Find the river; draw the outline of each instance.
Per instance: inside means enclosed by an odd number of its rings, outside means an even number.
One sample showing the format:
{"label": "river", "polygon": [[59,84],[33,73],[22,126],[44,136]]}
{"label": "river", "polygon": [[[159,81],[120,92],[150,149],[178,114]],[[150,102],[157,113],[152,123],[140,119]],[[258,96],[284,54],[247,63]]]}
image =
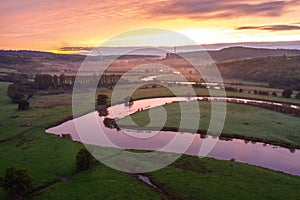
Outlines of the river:
{"label": "river", "polygon": [[[185,132],[159,131],[142,131],[123,129],[119,131],[105,127],[103,124],[104,117],[99,117],[97,112],[92,112],[83,116],[65,122],[57,126],[47,129],[46,132],[59,135],[64,134],[71,134],[73,140],[89,144],[107,147],[116,147],[122,149],[162,150],[167,152],[182,153],[192,155],[199,155],[199,150],[204,142],[209,142],[217,139],[210,136],[203,138],[197,134],[193,134]],[[217,143],[212,150],[207,156],[218,159],[225,160],[233,159],[238,162],[247,163],[254,165],[276,170],[300,176],[300,150],[291,151],[286,148],[257,142],[253,143],[238,139],[224,140],[218,139]],[[132,106],[128,107],[123,104],[118,104],[109,108],[109,113],[108,117],[121,118],[138,111],[141,109],[147,109],[178,101],[187,101],[202,100],[207,97],[167,97],[165,98],[158,98],[139,100],[135,101]],[[182,144],[191,138],[192,144],[187,149],[183,151],[179,148],[174,148],[164,149],[163,147],[169,143],[171,139],[178,135],[182,138]],[[247,103],[251,102],[258,103],[264,103],[280,105],[280,103],[238,98],[212,97],[207,98],[213,101],[226,101],[242,103]],[[104,137],[95,130],[99,130],[99,126],[105,133]],[[134,137],[125,131],[142,136],[141,138]],[[79,136],[77,129],[80,126],[80,131],[86,134]],[[299,109],[298,105],[289,105],[294,108]],[[179,141],[176,146],[180,148],[181,144]],[[111,143],[105,142],[108,138]],[[97,123],[94,123],[96,118]]]}

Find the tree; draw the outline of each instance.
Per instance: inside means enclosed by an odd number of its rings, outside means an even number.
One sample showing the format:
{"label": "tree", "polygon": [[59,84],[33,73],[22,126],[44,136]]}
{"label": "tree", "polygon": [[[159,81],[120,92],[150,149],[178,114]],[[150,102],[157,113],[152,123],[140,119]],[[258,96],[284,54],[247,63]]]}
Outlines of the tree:
{"label": "tree", "polygon": [[272,96],[276,97],[277,95],[278,94],[274,91],[273,93],[272,91]]}
{"label": "tree", "polygon": [[106,105],[107,103],[108,96],[104,94],[99,94],[97,100],[97,105],[100,105],[98,106],[102,105]]}
{"label": "tree", "polygon": [[15,84],[10,84],[7,89],[7,94],[13,103],[19,103],[20,101],[25,99],[25,95],[20,91],[21,89]]}
{"label": "tree", "polygon": [[291,96],[293,92],[291,89],[285,89],[282,93],[282,97],[287,98],[291,98]]}
{"label": "tree", "polygon": [[23,100],[25,99],[25,95],[23,93],[17,92],[12,96],[12,98],[11,99],[13,103],[18,103]]}
{"label": "tree", "polygon": [[63,89],[65,86],[65,82],[66,78],[64,74],[61,74],[59,77],[59,84]]}
{"label": "tree", "polygon": [[105,127],[113,129],[117,129],[118,131],[121,130],[116,121],[115,120],[115,119],[110,118],[106,117],[103,121],[103,123]]}
{"label": "tree", "polygon": [[99,106],[101,107],[97,108],[98,113],[100,117],[103,116],[107,116],[109,113],[107,107],[108,106]]}
{"label": "tree", "polygon": [[37,89],[42,90],[47,90],[54,85],[53,84],[52,76],[47,74],[37,74],[34,79],[34,85],[35,85]]}
{"label": "tree", "polygon": [[28,110],[30,105],[28,100],[21,100],[20,102],[19,100],[18,106],[18,110]]}
{"label": "tree", "polygon": [[91,168],[91,167],[93,163],[93,158],[89,151],[88,150],[84,148],[85,149],[82,149],[77,153],[76,158],[76,172],[78,172],[86,170],[90,168]]}
{"label": "tree", "polygon": [[54,75],[53,78],[53,85],[55,89],[58,87],[59,83],[59,77],[56,75]]}
{"label": "tree", "polygon": [[18,89],[17,85],[13,84],[9,84],[7,90],[7,96],[11,98],[12,100],[12,98],[15,94],[16,93],[20,90]]}
{"label": "tree", "polygon": [[28,171],[24,169],[18,169],[14,167],[13,167],[6,168],[6,169],[2,178],[1,176],[0,183],[1,187],[11,195],[14,195],[19,197],[23,195],[33,187],[32,178]]}

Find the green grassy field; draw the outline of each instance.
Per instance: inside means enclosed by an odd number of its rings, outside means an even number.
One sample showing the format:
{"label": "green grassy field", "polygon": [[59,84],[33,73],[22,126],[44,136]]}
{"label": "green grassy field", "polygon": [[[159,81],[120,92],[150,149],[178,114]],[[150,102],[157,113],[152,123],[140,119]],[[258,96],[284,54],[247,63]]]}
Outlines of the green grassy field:
{"label": "green grassy field", "polygon": [[[5,94],[8,83],[0,83],[1,92],[0,139],[8,139],[0,142],[0,155],[1,159],[0,174],[3,174],[5,168],[13,166],[26,169],[29,171],[33,178],[35,186],[42,185],[50,181],[64,177],[68,178],[74,173],[75,167],[75,157],[79,149],[83,148],[82,144],[64,139],[57,136],[45,133],[44,128],[71,115],[71,106],[53,106],[50,108],[33,108],[27,111],[17,111],[17,105],[11,103]],[[99,169],[105,174],[97,174],[98,169],[92,169],[96,172],[86,172],[71,177],[67,185],[59,182],[57,184],[60,189],[56,190],[46,189],[32,198],[63,199],[72,199],[82,197],[86,199],[93,199],[100,196],[108,196],[112,194],[113,199],[125,199],[130,194],[137,199],[142,198],[151,197],[151,199],[159,199],[159,195],[154,192],[151,188],[142,184],[128,174],[113,170],[103,166]],[[0,199],[6,198],[6,193],[0,188]],[[20,127],[21,123],[31,123],[32,127]],[[45,100],[46,97],[36,97],[31,102],[38,102],[40,99]],[[49,102],[53,99],[57,100],[60,96],[49,96]],[[104,188],[98,192],[93,189],[97,188]],[[106,190],[112,182],[111,190]],[[61,94],[62,100],[66,97]],[[68,194],[70,190],[69,197],[63,195]],[[13,119],[12,116],[18,116]]]}
{"label": "green grassy field", "polygon": [[260,199],[299,199],[299,193],[298,186],[300,182],[298,177],[289,176],[281,173],[267,170],[262,168],[250,166],[246,164],[236,163],[232,161],[222,161],[222,163],[214,159],[204,158],[206,159],[199,159],[195,157],[187,156],[183,156],[171,165],[163,169],[147,174],[155,184],[163,190],[172,194],[179,199],[234,199],[243,199],[247,200]]}
{"label": "green grassy field", "polygon": [[[253,195],[253,189],[259,188],[258,196],[265,197],[275,197],[272,199],[281,199],[285,197],[299,197],[300,178],[285,174],[244,164],[205,158],[201,160],[195,157],[187,156],[191,161],[177,161],[172,166],[150,174],[152,180],[163,189],[162,194],[138,180],[136,176],[114,170],[100,164],[89,170],[74,175],[75,165],[75,157],[79,149],[83,148],[82,144],[58,137],[54,135],[45,133],[44,129],[49,126],[65,119],[71,115],[71,105],[63,106],[58,103],[69,98],[68,94],[36,97],[31,100],[32,108],[27,111],[17,111],[17,105],[11,103],[5,94],[8,83],[0,83],[0,103],[1,107],[0,120],[0,155],[1,161],[0,174],[3,174],[5,168],[13,166],[19,168],[27,169],[33,177],[35,187],[46,184],[54,180],[58,181],[54,184],[26,197],[26,199],[173,199],[179,196],[183,199],[192,199],[191,195],[197,199],[210,199],[219,198],[224,199],[233,195],[244,197]],[[7,199],[7,194],[0,188],[0,199]],[[21,127],[20,123],[31,123],[32,127]],[[222,186],[228,189],[217,190],[214,186]],[[276,193],[269,186],[279,189]],[[202,167],[205,173],[197,173]],[[47,102],[52,105],[47,107]],[[39,107],[33,105],[45,105]]]}
{"label": "green grassy field", "polygon": [[[227,107],[225,124],[222,132],[228,134],[234,134],[242,136],[257,138],[268,141],[281,142],[300,146],[300,118],[252,106],[231,103],[227,103]],[[181,120],[180,105],[179,103],[174,103],[163,106],[165,107],[167,115],[167,119],[164,127],[178,128]],[[192,129],[189,127],[195,127],[195,120],[199,120],[197,110],[193,106],[189,106],[190,103],[186,102],[181,104],[185,109],[185,120],[181,123],[180,128],[184,130],[187,129]],[[211,119],[211,106],[210,102],[199,102],[200,118],[198,129],[201,130],[207,130]],[[131,115],[132,119],[140,126],[146,126],[150,123],[149,110],[145,110]],[[130,125],[130,116],[128,116],[118,121],[119,124],[127,126]],[[163,116],[158,115],[152,119],[154,124],[160,124],[159,122],[163,121]],[[157,107],[152,109],[154,113],[161,108]],[[221,103],[216,102],[216,111]]]}

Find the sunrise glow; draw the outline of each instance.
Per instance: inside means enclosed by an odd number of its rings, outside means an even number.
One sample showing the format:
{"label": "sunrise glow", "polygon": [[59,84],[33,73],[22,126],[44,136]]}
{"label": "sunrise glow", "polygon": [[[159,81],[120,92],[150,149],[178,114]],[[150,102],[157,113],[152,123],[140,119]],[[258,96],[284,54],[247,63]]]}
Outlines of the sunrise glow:
{"label": "sunrise glow", "polygon": [[[0,3],[0,24],[1,28],[0,39],[2,49],[25,49],[49,51],[59,53],[73,53],[61,49],[65,47],[91,47],[99,45],[108,39],[121,33],[139,28],[159,28],[172,30],[185,35],[199,44],[206,44],[263,41],[291,41],[300,40],[300,27],[299,16],[300,2],[292,0],[264,0],[260,1],[246,0],[237,1],[227,0],[208,1],[200,0],[188,0],[183,2],[175,0],[150,0],[142,1],[130,0],[112,3],[108,1],[51,1],[37,1],[27,0],[25,1],[8,1]],[[114,45],[149,45],[150,41],[141,39],[132,44],[126,41]]]}

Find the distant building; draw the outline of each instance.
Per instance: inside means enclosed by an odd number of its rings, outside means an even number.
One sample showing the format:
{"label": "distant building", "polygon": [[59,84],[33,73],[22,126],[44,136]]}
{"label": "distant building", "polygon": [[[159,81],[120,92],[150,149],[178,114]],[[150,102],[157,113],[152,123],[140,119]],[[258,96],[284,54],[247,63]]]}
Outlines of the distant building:
{"label": "distant building", "polygon": [[178,54],[174,53],[166,53],[166,59],[176,59],[181,58]]}

